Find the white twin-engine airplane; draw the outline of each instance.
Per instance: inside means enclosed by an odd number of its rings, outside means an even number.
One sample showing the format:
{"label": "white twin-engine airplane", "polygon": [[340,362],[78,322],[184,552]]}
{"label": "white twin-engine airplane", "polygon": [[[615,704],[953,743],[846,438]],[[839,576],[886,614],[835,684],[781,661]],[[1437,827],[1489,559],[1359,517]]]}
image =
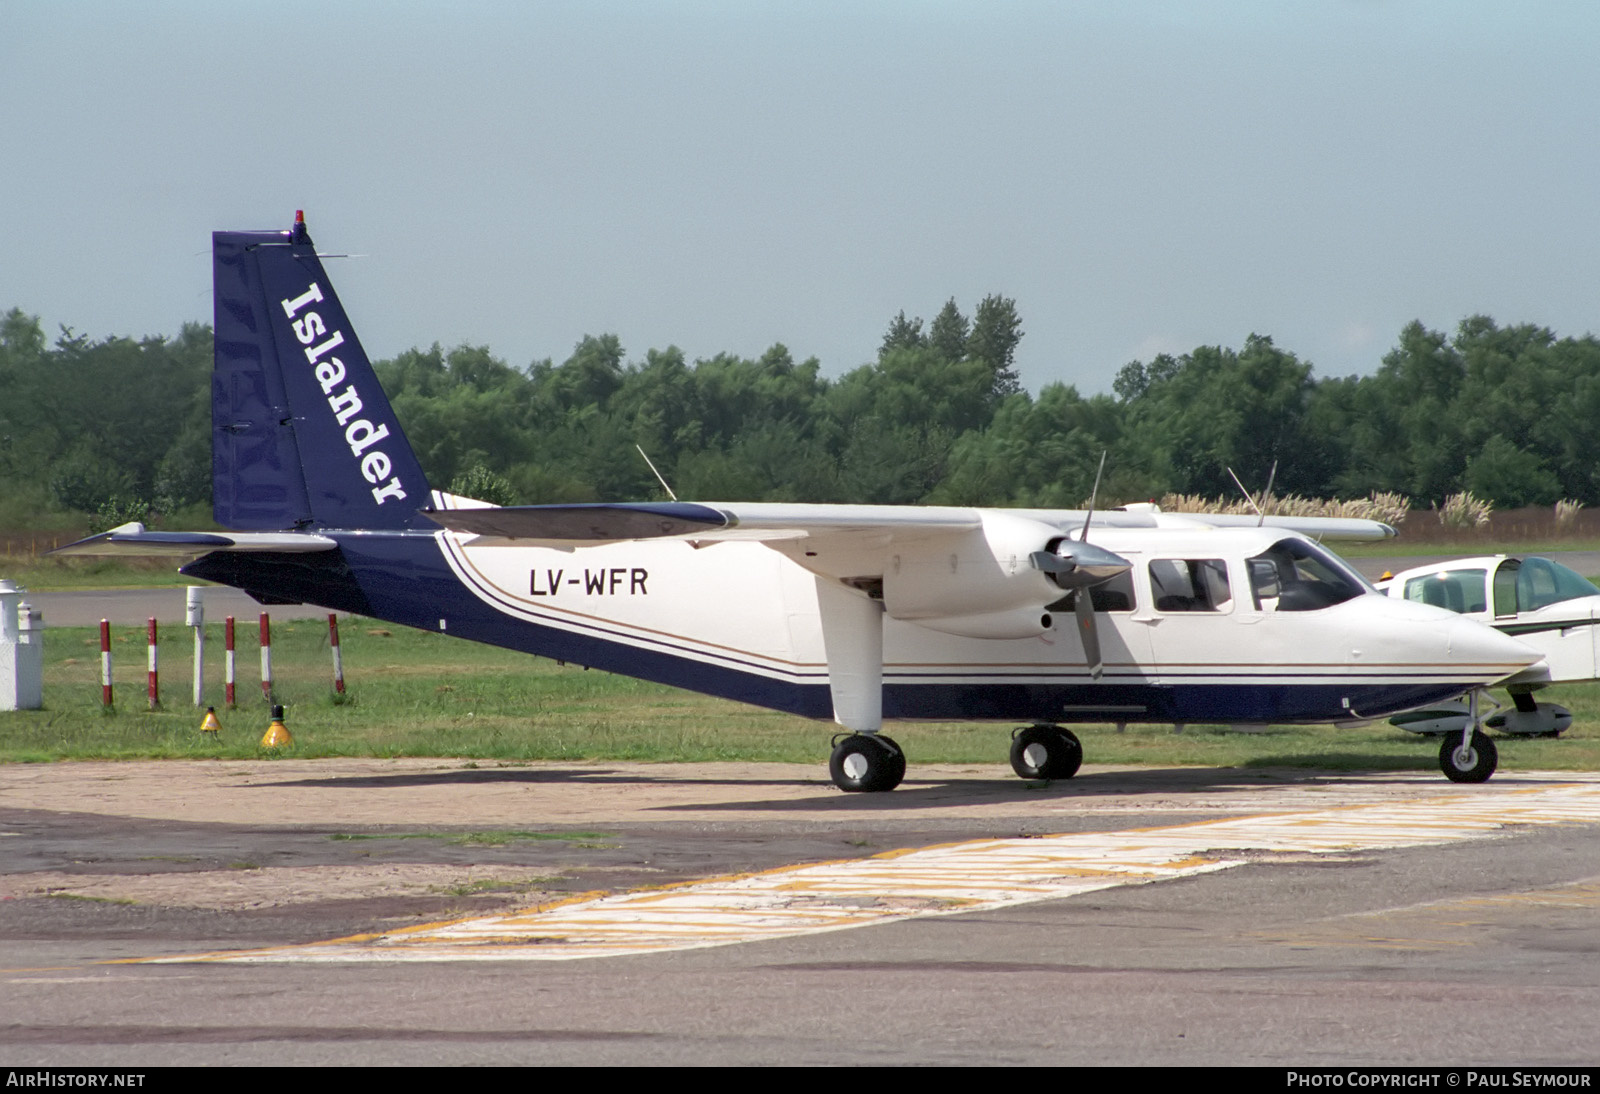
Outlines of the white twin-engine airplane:
{"label": "white twin-engine airplane", "polygon": [[[903,779],[906,756],[880,729],[885,719],[1012,721],[1011,764],[1024,779],[1070,778],[1082,762],[1081,743],[1062,723],[1356,723],[1435,703],[1515,678],[1541,678],[1540,655],[1511,638],[1443,609],[1382,597],[1342,560],[1306,537],[1381,539],[1394,530],[1370,521],[1165,515],[1148,508],[1106,512],[706,502],[493,507],[430,489],[298,216],[292,231],[215,232],[214,510],[227,533],[157,533],[131,524],[63,549],[64,553],[157,552],[196,556],[182,572],[243,589],[265,603],[307,602],[839,723],[829,770],[841,790],[889,791]],[[1443,771],[1455,781],[1487,780],[1497,764],[1491,739],[1471,724],[1441,748]]]}

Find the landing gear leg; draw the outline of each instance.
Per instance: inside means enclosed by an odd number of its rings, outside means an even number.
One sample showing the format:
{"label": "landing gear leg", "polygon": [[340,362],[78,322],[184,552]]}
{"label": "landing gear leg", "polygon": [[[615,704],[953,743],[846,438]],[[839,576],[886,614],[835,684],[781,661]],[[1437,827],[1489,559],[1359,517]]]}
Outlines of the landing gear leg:
{"label": "landing gear leg", "polygon": [[1083,755],[1081,742],[1072,732],[1061,727],[1047,724],[1037,724],[1014,731],[1010,755],[1011,764],[1018,777],[1029,780],[1054,780],[1071,778],[1080,768]]}
{"label": "landing gear leg", "polygon": [[882,723],[883,673],[883,604],[859,591],[818,575],[815,582],[829,673],[829,685],[835,722],[853,732],[835,737],[829,765],[831,777],[840,789],[849,792],[875,792],[892,790],[900,783],[906,771],[906,756],[893,740],[877,732]]}
{"label": "landing gear leg", "polygon": [[1498,760],[1496,747],[1492,739],[1480,730],[1482,720],[1479,709],[1480,693],[1475,691],[1469,697],[1470,715],[1468,723],[1459,736],[1447,733],[1441,745],[1440,754],[1441,769],[1449,780],[1461,783],[1481,783],[1487,781],[1496,769]]}
{"label": "landing gear leg", "polygon": [[830,774],[837,787],[848,792],[876,792],[893,790],[902,781],[906,768],[905,755],[896,742],[880,733],[855,733],[836,740],[830,759]]}

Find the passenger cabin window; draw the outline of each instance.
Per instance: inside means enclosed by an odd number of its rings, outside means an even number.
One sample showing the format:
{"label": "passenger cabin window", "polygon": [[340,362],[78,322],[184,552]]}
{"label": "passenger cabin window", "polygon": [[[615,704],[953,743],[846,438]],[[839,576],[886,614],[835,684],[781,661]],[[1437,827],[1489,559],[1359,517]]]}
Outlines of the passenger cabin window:
{"label": "passenger cabin window", "polygon": [[1225,561],[1217,559],[1179,560],[1157,559],[1148,564],[1153,602],[1156,610],[1164,612],[1215,612],[1228,610],[1232,600]]}
{"label": "passenger cabin window", "polygon": [[1096,612],[1131,612],[1134,608],[1134,590],[1131,572],[1124,572],[1101,584],[1091,587],[1090,591],[1092,606]]}
{"label": "passenger cabin window", "polygon": [[1286,539],[1275,544],[1262,553],[1246,561],[1256,608],[1265,611],[1311,611],[1325,608],[1373,591],[1368,583],[1333,554],[1306,540]]}
{"label": "passenger cabin window", "polygon": [[[1131,573],[1124,572],[1090,589],[1091,604],[1095,612],[1125,613],[1134,611],[1134,591]],[[1047,606],[1047,610],[1064,612],[1073,610],[1076,591]]]}
{"label": "passenger cabin window", "polygon": [[1404,599],[1447,609],[1457,613],[1481,613],[1487,610],[1486,593],[1487,570],[1481,569],[1460,569],[1439,572],[1408,580],[1404,588]]}

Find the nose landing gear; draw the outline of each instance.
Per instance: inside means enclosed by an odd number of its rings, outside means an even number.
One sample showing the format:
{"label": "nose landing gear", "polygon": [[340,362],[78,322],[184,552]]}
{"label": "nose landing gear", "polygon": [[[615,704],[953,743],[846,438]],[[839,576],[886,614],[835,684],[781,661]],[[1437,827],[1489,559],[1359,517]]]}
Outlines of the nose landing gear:
{"label": "nose landing gear", "polygon": [[1492,739],[1479,728],[1484,720],[1480,712],[1480,692],[1473,692],[1469,698],[1470,719],[1459,735],[1452,733],[1446,734],[1440,748],[1440,764],[1444,774],[1451,781],[1461,783],[1485,783],[1496,770],[1498,760],[1497,749]]}

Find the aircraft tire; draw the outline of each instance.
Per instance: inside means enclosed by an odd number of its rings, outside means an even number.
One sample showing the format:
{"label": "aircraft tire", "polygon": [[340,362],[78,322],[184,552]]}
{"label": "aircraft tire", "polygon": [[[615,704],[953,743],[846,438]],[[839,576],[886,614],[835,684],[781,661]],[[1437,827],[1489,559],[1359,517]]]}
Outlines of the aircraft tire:
{"label": "aircraft tire", "polygon": [[1079,771],[1083,757],[1082,745],[1074,733],[1059,726],[1040,724],[1027,727],[1014,733],[1010,753],[1012,767],[1018,776],[1027,780],[1059,780],[1071,778]]}
{"label": "aircraft tire", "polygon": [[906,768],[905,755],[895,741],[881,734],[852,734],[837,742],[830,757],[829,770],[835,785],[845,792],[880,792],[892,790],[902,781]]}
{"label": "aircraft tire", "polygon": [[1458,754],[1461,738],[1457,735],[1449,735],[1442,741],[1440,752],[1440,765],[1447,778],[1458,783],[1485,783],[1496,770],[1498,760],[1497,749],[1492,739],[1480,731],[1474,731],[1469,745],[1464,754]]}

